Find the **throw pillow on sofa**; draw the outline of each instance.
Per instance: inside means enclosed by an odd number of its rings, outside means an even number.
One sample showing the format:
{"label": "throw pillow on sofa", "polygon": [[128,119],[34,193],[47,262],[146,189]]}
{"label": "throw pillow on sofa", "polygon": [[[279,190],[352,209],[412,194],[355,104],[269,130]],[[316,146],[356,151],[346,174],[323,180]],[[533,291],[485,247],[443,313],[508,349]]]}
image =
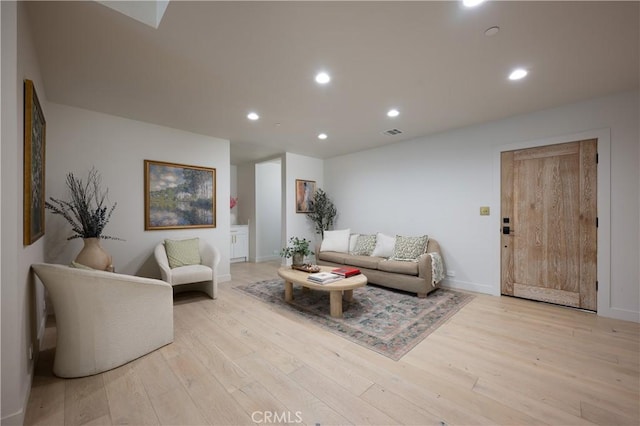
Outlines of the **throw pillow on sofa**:
{"label": "throw pillow on sofa", "polygon": [[376,235],[359,235],[357,238],[356,243],[354,248],[351,252],[352,255],[370,256],[375,248],[376,244]]}
{"label": "throw pillow on sofa", "polygon": [[393,253],[389,260],[404,261],[417,261],[419,256],[425,253],[426,248],[428,241],[428,235],[418,237],[396,236],[396,240]]}
{"label": "throw pillow on sofa", "polygon": [[325,231],[323,240],[321,244],[320,251],[331,251],[344,253],[348,253],[349,251],[350,229],[343,230]]}
{"label": "throw pillow on sofa", "polygon": [[381,233],[376,233],[376,245],[371,255],[371,256],[382,257],[387,258],[393,255],[393,252],[395,244],[395,237],[391,236]]}
{"label": "throw pillow on sofa", "polygon": [[349,253],[351,253],[354,251],[357,240],[357,239],[360,234],[358,234],[352,233],[354,234],[350,234],[349,245]]}

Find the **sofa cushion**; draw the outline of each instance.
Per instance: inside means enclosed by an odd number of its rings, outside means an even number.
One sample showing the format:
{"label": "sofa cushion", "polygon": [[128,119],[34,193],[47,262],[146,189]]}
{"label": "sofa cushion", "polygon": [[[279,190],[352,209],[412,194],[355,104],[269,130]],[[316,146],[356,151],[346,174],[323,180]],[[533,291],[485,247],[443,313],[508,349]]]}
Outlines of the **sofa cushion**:
{"label": "sofa cushion", "polygon": [[376,245],[376,235],[359,235],[357,238],[356,243],[354,248],[350,253],[354,255],[359,255],[370,256],[372,253]]}
{"label": "sofa cushion", "polygon": [[378,265],[384,258],[369,256],[360,256],[352,255],[347,257],[346,256],[344,263],[348,265],[354,266],[371,269],[378,269]]}
{"label": "sofa cushion", "polygon": [[371,255],[372,256],[382,257],[387,258],[392,256],[395,244],[395,237],[391,236],[381,233],[377,233],[376,238],[376,245]]}
{"label": "sofa cushion", "polygon": [[409,261],[416,262],[418,257],[425,252],[429,236],[425,235],[418,237],[413,237],[401,236],[397,235],[393,254],[390,258],[390,260],[405,261]]}
{"label": "sofa cushion", "polygon": [[384,260],[378,263],[378,269],[382,271],[401,274],[417,276],[418,274],[418,262],[402,261],[388,260]]}
{"label": "sofa cushion", "polygon": [[172,272],[172,285],[177,285],[184,284],[207,281],[211,281],[213,278],[213,273],[211,268],[203,265],[188,265],[190,266],[185,266],[174,268]]}
{"label": "sofa cushion", "polygon": [[350,229],[343,230],[325,231],[323,239],[320,250],[321,252],[326,251],[332,251],[344,253],[348,253],[349,249]]}
{"label": "sofa cushion", "polygon": [[328,251],[318,253],[318,259],[329,262],[340,264],[345,264],[345,258],[352,257],[345,253],[341,253]]}

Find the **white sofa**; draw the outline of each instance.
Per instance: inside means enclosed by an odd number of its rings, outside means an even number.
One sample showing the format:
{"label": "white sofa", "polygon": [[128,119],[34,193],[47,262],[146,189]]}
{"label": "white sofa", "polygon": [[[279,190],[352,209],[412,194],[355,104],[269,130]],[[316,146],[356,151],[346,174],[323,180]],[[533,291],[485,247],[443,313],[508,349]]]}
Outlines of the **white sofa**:
{"label": "white sofa", "polygon": [[107,371],[140,357],[173,341],[173,299],[171,285],[159,280],[94,270],[75,269],[64,265],[46,264],[33,264],[32,268],[49,293],[55,312],[57,332],[57,343],[53,371],[56,376],[67,378],[87,376]]}

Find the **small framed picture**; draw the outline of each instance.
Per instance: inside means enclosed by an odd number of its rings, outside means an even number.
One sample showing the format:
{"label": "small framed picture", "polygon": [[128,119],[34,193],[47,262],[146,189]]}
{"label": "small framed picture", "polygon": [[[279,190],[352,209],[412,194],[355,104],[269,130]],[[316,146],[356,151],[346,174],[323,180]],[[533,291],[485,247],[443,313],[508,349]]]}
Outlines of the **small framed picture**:
{"label": "small framed picture", "polygon": [[311,212],[311,202],[315,194],[316,190],[316,181],[297,179],[296,182],[296,213],[307,213]]}

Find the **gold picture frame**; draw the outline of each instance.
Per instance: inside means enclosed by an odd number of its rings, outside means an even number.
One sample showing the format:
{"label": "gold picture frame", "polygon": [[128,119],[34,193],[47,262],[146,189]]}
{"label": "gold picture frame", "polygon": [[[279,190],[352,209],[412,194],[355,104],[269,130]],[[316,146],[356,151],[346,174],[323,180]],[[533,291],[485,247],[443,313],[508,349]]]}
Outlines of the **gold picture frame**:
{"label": "gold picture frame", "polygon": [[23,244],[27,246],[32,244],[45,234],[45,163],[46,123],[42,109],[32,80],[24,79],[24,131],[23,182]]}
{"label": "gold picture frame", "polygon": [[310,213],[311,211],[310,203],[314,196],[316,191],[316,181],[296,179],[296,213]]}
{"label": "gold picture frame", "polygon": [[211,168],[185,165],[158,161],[144,160],[145,230],[156,230],[198,228],[216,228],[216,168]]}

